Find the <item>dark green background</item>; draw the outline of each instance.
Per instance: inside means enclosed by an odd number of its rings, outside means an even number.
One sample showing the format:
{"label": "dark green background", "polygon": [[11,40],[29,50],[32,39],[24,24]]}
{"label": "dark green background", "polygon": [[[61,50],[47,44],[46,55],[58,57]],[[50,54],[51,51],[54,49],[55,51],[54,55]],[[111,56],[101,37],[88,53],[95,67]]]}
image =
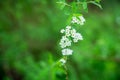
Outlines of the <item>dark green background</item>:
{"label": "dark green background", "polygon": [[[67,10],[66,9],[62,10],[59,9],[56,3],[56,0],[0,0],[0,80],[65,80],[66,75],[64,69],[62,69],[62,67],[57,66],[53,66],[57,60],[58,60],[62,57],[61,50],[61,49],[58,44],[61,37],[60,30],[61,28],[65,28],[67,16],[63,13]],[[69,80],[120,80],[120,1],[118,0],[101,0],[101,4],[103,8],[102,10],[97,7],[98,6],[93,5],[89,5],[89,12],[87,13],[83,13],[84,16],[86,20],[85,26],[77,28],[77,31],[81,32],[84,38],[84,40],[79,42],[79,43],[73,45],[72,48],[74,51],[73,55],[69,57],[69,59],[67,65],[68,71],[68,75]]]}

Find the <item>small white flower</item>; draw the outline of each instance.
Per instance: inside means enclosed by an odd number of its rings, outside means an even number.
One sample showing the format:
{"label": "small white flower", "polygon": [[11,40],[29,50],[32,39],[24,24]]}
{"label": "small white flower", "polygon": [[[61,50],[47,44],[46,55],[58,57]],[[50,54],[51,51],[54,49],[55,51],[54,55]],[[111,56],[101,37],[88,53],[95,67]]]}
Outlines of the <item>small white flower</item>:
{"label": "small white flower", "polygon": [[63,33],[66,31],[63,29],[62,28],[60,32]]}
{"label": "small white flower", "polygon": [[69,37],[71,34],[70,33],[70,29],[67,28],[65,31],[65,35]]}
{"label": "small white flower", "polygon": [[74,33],[76,33],[76,31],[77,30],[73,29],[71,30],[71,34]]}
{"label": "small white flower", "polygon": [[83,16],[78,16],[78,18],[74,16],[73,15],[71,23],[73,23],[74,25],[74,23],[82,25],[84,25],[85,20]]}
{"label": "small white flower", "polygon": [[83,16],[79,16],[79,19],[82,21],[80,22],[85,22],[85,20]]}
{"label": "small white flower", "polygon": [[62,58],[61,60],[60,58],[60,62],[63,64],[67,63],[66,62],[66,60]]}
{"label": "small white flower", "polygon": [[63,55],[72,55],[73,50],[66,48],[68,49],[63,49],[62,52]]}
{"label": "small white flower", "polygon": [[73,42],[66,37],[67,36],[62,36],[62,40],[61,38],[59,45],[60,43],[61,48],[64,48],[68,46],[71,46],[71,42]]}
{"label": "small white flower", "polygon": [[77,23],[80,21],[76,18],[78,17],[73,16],[72,19],[71,23],[74,23],[72,24]]}
{"label": "small white flower", "polygon": [[83,40],[83,38],[81,34],[79,33],[74,33],[73,35],[72,33],[73,40],[74,42],[78,42],[78,40]]}
{"label": "small white flower", "polygon": [[74,36],[74,35],[76,32],[75,28],[74,30],[73,28],[71,31],[71,37]]}
{"label": "small white flower", "polygon": [[77,36],[78,40],[83,40],[83,38],[81,34],[80,33],[76,33],[76,38]]}
{"label": "small white flower", "polygon": [[84,25],[84,23],[83,22],[79,22],[80,25]]}
{"label": "small white flower", "polygon": [[62,36],[62,40],[66,40],[67,39],[66,36]]}
{"label": "small white flower", "polygon": [[79,22],[80,25],[84,25],[85,20],[83,16],[79,16],[80,21]]}
{"label": "small white flower", "polygon": [[73,42],[77,43],[75,42],[78,42],[78,39],[74,38],[73,41]]}
{"label": "small white flower", "polygon": [[67,29],[71,29],[71,26],[66,26]]}
{"label": "small white flower", "polygon": [[[60,44],[60,47],[63,48],[62,53],[62,55],[72,55],[73,52],[74,51],[68,48],[65,48],[71,46],[72,41],[76,43],[77,42],[80,40],[83,40],[83,38],[81,34],[77,32],[76,31],[75,29],[68,25],[68,27],[67,25],[65,29],[61,29],[61,31],[59,32],[64,33],[64,37],[63,35],[62,37],[59,44]],[[76,16],[78,17],[73,16],[72,19],[71,23],[76,24],[74,23],[78,24],[83,25],[85,21],[84,17],[82,16]],[[66,60],[64,59],[60,59],[60,62],[64,64],[66,63]]]}

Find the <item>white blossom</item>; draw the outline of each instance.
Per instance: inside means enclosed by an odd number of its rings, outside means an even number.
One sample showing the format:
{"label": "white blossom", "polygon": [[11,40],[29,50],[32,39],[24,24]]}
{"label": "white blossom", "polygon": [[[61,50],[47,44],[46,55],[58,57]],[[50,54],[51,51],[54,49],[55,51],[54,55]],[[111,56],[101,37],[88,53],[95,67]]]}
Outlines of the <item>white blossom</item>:
{"label": "white blossom", "polygon": [[70,29],[67,28],[65,31],[65,35],[69,37],[70,35]]}
{"label": "white blossom", "polygon": [[66,48],[67,49],[63,49],[62,52],[63,55],[72,55],[73,50]]}
{"label": "white blossom", "polygon": [[66,26],[65,33],[65,35],[69,37],[71,35],[70,32],[71,26]]}
{"label": "white blossom", "polygon": [[71,29],[71,26],[66,26],[67,29]]}
{"label": "white blossom", "polygon": [[73,15],[71,23],[73,23],[74,25],[74,23],[82,25],[84,24],[85,20],[83,16],[78,16],[78,18],[74,16]]}
{"label": "white blossom", "polygon": [[83,38],[81,34],[77,32],[76,31],[73,27],[72,29],[71,26],[66,26],[66,29],[62,29],[61,32],[66,34],[63,36],[62,37],[59,44],[60,44],[61,48],[65,48],[66,47],[71,46],[72,40],[69,39],[69,37],[72,37],[73,41],[74,42],[78,42],[78,40],[83,40]]}
{"label": "white blossom", "polygon": [[73,28],[71,31],[71,37],[74,36],[74,35],[76,32],[75,28],[74,30]]}
{"label": "white blossom", "polygon": [[71,42],[73,42],[66,37],[67,36],[62,36],[62,40],[61,38],[59,45],[60,43],[61,48],[64,48],[68,46],[71,46]]}
{"label": "white blossom", "polygon": [[82,21],[80,22],[85,22],[85,18],[83,16],[79,16],[79,19]]}
{"label": "white blossom", "polygon": [[74,42],[78,42],[78,40],[83,40],[83,38],[81,34],[79,33],[73,33],[72,36]]}
{"label": "white blossom", "polygon": [[66,31],[63,29],[62,28],[60,32],[63,33]]}
{"label": "white blossom", "polygon": [[60,29],[62,30],[59,32],[64,33],[66,34],[64,35],[69,37],[70,36],[70,32],[71,26],[66,26],[66,29]]}
{"label": "white blossom", "polygon": [[78,40],[83,40],[83,38],[81,34],[75,31],[77,30],[73,29],[71,31],[71,37],[73,38],[73,42],[78,42]]}
{"label": "white blossom", "polygon": [[[74,51],[68,48],[65,48],[71,46],[72,41],[76,43],[77,42],[80,40],[83,40],[83,38],[81,34],[76,31],[76,29],[75,29],[69,25],[68,26],[67,25],[65,29],[61,29],[61,31],[59,32],[63,33],[64,33],[64,34],[61,39],[59,45],[60,43],[60,47],[63,48],[62,51],[62,55],[72,55],[73,52]],[[71,23],[76,24],[83,25],[85,21],[84,17],[82,16],[76,16],[78,17],[74,16],[73,15],[71,22]],[[59,61],[64,64],[66,63],[66,60],[62,59]]]}
{"label": "white blossom", "polygon": [[63,64],[67,63],[66,62],[66,60],[62,58],[61,60],[60,58],[60,62]]}
{"label": "white blossom", "polygon": [[72,17],[72,19],[71,23],[74,23],[72,24],[77,23],[80,21],[76,18],[78,17]]}

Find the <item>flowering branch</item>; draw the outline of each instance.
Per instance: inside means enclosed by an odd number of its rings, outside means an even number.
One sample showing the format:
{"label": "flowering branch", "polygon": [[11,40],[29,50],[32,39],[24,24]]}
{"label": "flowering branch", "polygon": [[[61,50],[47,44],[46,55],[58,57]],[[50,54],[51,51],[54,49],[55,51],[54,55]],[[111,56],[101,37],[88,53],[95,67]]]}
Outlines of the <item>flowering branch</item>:
{"label": "flowering branch", "polygon": [[[74,27],[73,25],[72,27],[73,24],[84,25],[85,20],[83,16],[81,15],[79,16],[73,16],[71,20],[71,25],[67,25],[65,29],[61,29],[61,31],[60,31],[63,35],[61,39],[59,44],[60,44],[61,49],[62,47],[62,51],[61,51],[63,56],[67,56],[66,57],[70,55],[72,55],[73,51],[73,50],[68,47],[72,46],[72,42],[75,43],[76,43],[80,40],[83,40],[83,38],[81,34],[82,33],[77,32],[75,28]],[[67,60],[68,59],[63,58],[59,61],[63,64],[65,64]]]}
{"label": "flowering branch", "polygon": [[[71,47],[73,43],[77,43],[78,41],[83,40],[83,35],[82,37],[81,33],[77,32],[78,31],[74,28],[75,26],[73,25],[78,25],[76,26],[80,25],[80,26],[84,25],[85,21],[86,21],[84,17],[82,17],[84,16],[79,13],[82,13],[76,10],[79,10],[78,5],[82,5],[82,9],[86,11],[87,10],[88,10],[87,6],[90,2],[91,3],[101,8],[102,8],[100,4],[99,5],[100,1],[101,0],[93,0],[89,1],[85,0],[81,1],[77,0],[78,1],[73,1],[73,3],[69,5],[70,4],[67,4],[65,0],[59,0],[59,2],[56,2],[60,4],[60,8],[63,9],[65,6],[70,7],[71,11],[70,10],[70,15],[72,15],[72,17],[70,19],[70,24],[65,27],[65,28],[60,30],[60,32],[62,35],[61,39],[60,40],[59,44],[62,50],[61,51],[63,56],[59,61],[60,64],[64,67],[66,72],[66,77],[67,75],[67,69],[66,65],[67,59],[68,56],[73,54],[74,51],[69,47]],[[68,80],[67,76],[66,79]]]}

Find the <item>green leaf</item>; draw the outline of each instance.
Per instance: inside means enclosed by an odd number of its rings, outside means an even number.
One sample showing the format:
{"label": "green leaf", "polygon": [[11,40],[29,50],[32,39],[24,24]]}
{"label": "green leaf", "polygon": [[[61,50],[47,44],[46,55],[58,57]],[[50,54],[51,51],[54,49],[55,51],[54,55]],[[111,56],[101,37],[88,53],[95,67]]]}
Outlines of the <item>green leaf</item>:
{"label": "green leaf", "polygon": [[83,2],[83,9],[87,9],[87,3],[85,2]]}
{"label": "green leaf", "polygon": [[58,3],[59,8],[62,9],[64,8],[66,4],[65,0],[61,0],[55,3]]}
{"label": "green leaf", "polygon": [[91,3],[97,6],[101,9],[102,9],[102,6],[98,3],[94,1],[90,1],[87,3]]}

